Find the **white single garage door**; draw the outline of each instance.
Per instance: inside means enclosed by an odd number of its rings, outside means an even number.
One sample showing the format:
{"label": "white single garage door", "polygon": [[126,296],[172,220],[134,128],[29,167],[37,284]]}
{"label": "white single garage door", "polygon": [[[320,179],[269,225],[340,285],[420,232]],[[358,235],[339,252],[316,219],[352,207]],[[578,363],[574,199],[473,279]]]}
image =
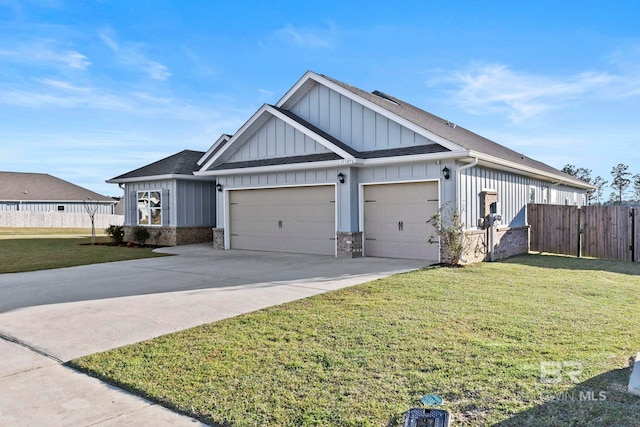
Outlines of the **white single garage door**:
{"label": "white single garage door", "polygon": [[230,248],[235,249],[243,249],[327,255],[335,255],[335,186],[312,186],[310,187],[298,187],[246,190],[233,190],[229,192],[230,214]]}
{"label": "white single garage door", "polygon": [[364,186],[364,248],[366,256],[431,260],[439,261],[439,247],[438,243],[430,244],[428,241],[431,236],[438,240],[433,226],[427,222],[438,209],[438,186],[437,182],[370,185]]}

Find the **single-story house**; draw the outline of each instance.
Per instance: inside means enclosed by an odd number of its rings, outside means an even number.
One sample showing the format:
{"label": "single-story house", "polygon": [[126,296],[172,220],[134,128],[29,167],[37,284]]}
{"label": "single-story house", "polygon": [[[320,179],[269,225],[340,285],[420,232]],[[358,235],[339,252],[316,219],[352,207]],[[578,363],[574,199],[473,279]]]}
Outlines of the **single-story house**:
{"label": "single-story house", "polygon": [[102,195],[48,174],[38,173],[0,172],[0,226],[7,227],[59,227],[82,228],[90,227],[91,223],[86,207],[95,212],[94,221],[100,227],[115,224],[122,224],[123,217],[115,215],[115,207],[117,200]]}
{"label": "single-story house", "polygon": [[48,174],[39,173],[0,172],[0,211],[16,211],[74,213],[86,213],[85,204],[90,201],[98,208],[97,213],[102,214],[113,214],[117,200],[97,193]]}
{"label": "single-story house", "polygon": [[[219,249],[246,249],[332,255],[342,257],[367,256],[413,258],[437,261],[441,259],[441,247],[428,241],[435,233],[427,220],[444,205],[454,206],[461,214],[469,249],[465,255],[467,261],[483,260],[491,253],[497,259],[528,251],[529,242],[526,206],[528,202],[583,205],[590,185],[545,164],[530,158],[380,91],[367,92],[326,76],[309,71],[274,105],[263,105],[234,135],[222,135],[207,152],[184,151],[155,163],[107,181],[125,185],[126,203],[125,227],[141,225],[174,230],[177,236],[196,228]],[[495,228],[486,226],[489,213],[501,214],[501,220]],[[489,227],[495,239],[489,248]],[[195,240],[175,238],[175,244]],[[214,226],[212,237],[205,229]]]}

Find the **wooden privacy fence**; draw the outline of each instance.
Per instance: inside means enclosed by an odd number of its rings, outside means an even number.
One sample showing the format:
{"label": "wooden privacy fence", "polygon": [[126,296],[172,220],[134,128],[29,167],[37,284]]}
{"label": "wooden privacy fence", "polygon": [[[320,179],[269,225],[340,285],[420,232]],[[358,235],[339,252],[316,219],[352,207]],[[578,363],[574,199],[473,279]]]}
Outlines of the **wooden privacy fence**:
{"label": "wooden privacy fence", "polygon": [[530,250],[535,251],[556,253],[570,255],[632,261],[636,262],[640,261],[640,208],[613,206],[588,206],[582,207],[539,204],[529,204],[527,208],[527,216],[530,227]]}

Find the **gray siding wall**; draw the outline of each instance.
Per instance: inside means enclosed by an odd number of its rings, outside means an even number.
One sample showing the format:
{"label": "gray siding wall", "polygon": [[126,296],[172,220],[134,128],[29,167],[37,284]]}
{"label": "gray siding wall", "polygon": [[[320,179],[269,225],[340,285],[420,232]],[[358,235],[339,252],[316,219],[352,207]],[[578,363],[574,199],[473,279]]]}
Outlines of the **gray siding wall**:
{"label": "gray siding wall", "polygon": [[243,144],[239,150],[231,156],[228,162],[235,162],[264,159],[323,153],[329,152],[329,150],[301,132],[283,121],[275,117],[271,117],[255,134],[251,136],[247,142]]}
{"label": "gray siding wall", "polygon": [[125,187],[125,225],[137,226],[137,212],[129,206],[132,192],[168,190],[168,200],[163,200],[163,214],[168,211],[169,219],[167,225],[172,227],[199,226],[215,226],[215,220],[215,181],[167,180],[134,183],[127,183]]}
{"label": "gray siding wall", "polygon": [[178,181],[176,202],[174,211],[177,211],[177,227],[190,226],[215,226],[216,221],[215,196],[215,182],[191,181]]}
{"label": "gray siding wall", "polygon": [[[483,190],[495,190],[498,194],[498,211],[503,217],[501,224],[514,227],[527,225],[526,212],[526,206],[530,199],[530,190],[534,190],[536,203],[565,204],[565,199],[571,200],[569,204],[581,206],[583,202],[584,190],[566,186],[551,186],[550,182],[535,179],[507,172],[480,167],[474,167],[461,171],[461,206],[465,206],[463,214],[468,229],[476,228],[481,214],[481,194]],[[557,202],[552,201],[551,193],[555,195]]]}
{"label": "gray siding wall", "polygon": [[317,85],[298,101],[291,111],[341,141],[360,151],[366,151],[428,144],[433,143],[426,138],[404,127],[334,91],[322,85]]}
{"label": "gray siding wall", "polygon": [[[55,212],[78,213],[87,213],[84,204],[81,202],[44,202],[26,201],[24,202],[0,202],[0,211],[18,211],[41,212]],[[114,204],[100,204],[96,213],[109,215],[114,213]],[[58,211],[58,206],[64,206],[64,211]]]}

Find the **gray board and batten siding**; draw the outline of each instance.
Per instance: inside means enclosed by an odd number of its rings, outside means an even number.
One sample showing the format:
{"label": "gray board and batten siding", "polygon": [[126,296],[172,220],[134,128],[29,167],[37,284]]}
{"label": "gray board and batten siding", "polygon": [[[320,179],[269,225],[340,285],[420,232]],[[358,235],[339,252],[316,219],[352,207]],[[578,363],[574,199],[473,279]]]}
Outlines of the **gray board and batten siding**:
{"label": "gray board and batten siding", "polygon": [[[476,166],[468,169],[462,170],[460,174],[460,189],[462,212],[465,224],[470,229],[476,227],[482,215],[481,196],[482,192],[487,190],[496,191],[498,200],[498,212],[503,216],[500,224],[511,227],[521,227],[527,225],[527,205],[530,201],[533,190],[535,200],[547,203],[582,206],[584,202],[585,190],[559,185],[553,186],[548,182],[509,172]],[[548,201],[547,197],[556,198]]]}
{"label": "gray board and batten siding", "polygon": [[127,209],[125,213],[125,225],[137,226],[137,193],[141,191],[162,191],[163,226],[186,227],[211,226],[215,225],[215,182],[209,181],[167,179],[166,180],[135,182],[125,183],[125,190],[128,198]]}

